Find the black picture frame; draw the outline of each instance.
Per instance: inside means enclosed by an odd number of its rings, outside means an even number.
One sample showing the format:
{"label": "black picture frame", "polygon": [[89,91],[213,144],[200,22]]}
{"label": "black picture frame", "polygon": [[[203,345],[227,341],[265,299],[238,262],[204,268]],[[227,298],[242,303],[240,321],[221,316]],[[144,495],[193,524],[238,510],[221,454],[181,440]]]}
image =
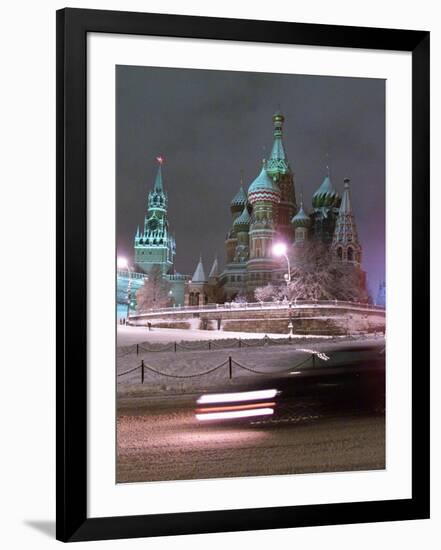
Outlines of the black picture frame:
{"label": "black picture frame", "polygon": [[[429,32],[309,24],[77,9],[64,9],[57,12],[57,336],[57,417],[56,430],[57,473],[56,538],[62,541],[77,541],[201,533],[429,518],[429,39]],[[412,495],[410,499],[201,512],[95,518],[87,518],[87,275],[87,202],[86,39],[89,32],[258,42],[317,46],[406,51],[412,53],[412,289],[413,293],[412,316]]]}

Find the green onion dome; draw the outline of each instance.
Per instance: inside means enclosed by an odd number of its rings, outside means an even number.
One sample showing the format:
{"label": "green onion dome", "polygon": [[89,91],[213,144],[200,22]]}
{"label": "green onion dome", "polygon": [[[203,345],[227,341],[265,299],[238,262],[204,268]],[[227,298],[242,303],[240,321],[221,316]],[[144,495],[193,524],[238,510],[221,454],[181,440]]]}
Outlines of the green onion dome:
{"label": "green onion dome", "polygon": [[232,213],[238,212],[238,213],[242,212],[243,208],[247,201],[247,196],[245,191],[242,185],[241,184],[240,188],[232,200],[230,204],[230,208]]}
{"label": "green onion dome", "polygon": [[299,210],[296,215],[292,218],[291,223],[296,227],[308,227],[311,223],[311,219],[306,213],[303,208],[303,204],[302,202]]}
{"label": "green onion dome", "polygon": [[234,230],[236,233],[241,232],[245,232],[249,230],[250,220],[250,214],[249,214],[247,205],[245,204],[244,208],[240,216],[234,221],[233,226]]}
{"label": "green onion dome", "polygon": [[266,170],[265,160],[260,173],[257,177],[251,184],[248,190],[248,200],[252,205],[257,202],[264,201],[278,203],[280,200],[280,191],[277,183],[270,178]]}
{"label": "green onion dome", "polygon": [[313,207],[317,209],[325,207],[326,208],[338,207],[341,201],[341,199],[338,193],[333,186],[329,175],[327,175],[320,186],[317,190],[313,195],[312,202]]}

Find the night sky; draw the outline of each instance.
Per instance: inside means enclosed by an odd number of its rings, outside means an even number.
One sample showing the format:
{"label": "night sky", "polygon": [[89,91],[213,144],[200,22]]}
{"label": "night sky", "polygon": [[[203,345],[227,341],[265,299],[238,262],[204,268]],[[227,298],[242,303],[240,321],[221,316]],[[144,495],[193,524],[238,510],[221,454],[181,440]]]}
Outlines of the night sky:
{"label": "night sky", "polygon": [[239,187],[241,170],[243,170],[245,190],[260,171],[262,158],[269,156],[272,144],[272,115],[279,108],[285,117],[284,134],[285,149],[293,172],[298,204],[302,188],[306,210],[311,209],[311,196],[325,177],[328,153],[332,182],[342,194],[344,177],[351,177],[352,202],[363,252],[363,268],[368,272],[368,284],[375,298],[379,281],[385,278],[385,80],[371,79],[141,67],[117,66],[116,71],[116,144],[117,240],[118,254],[133,259],[133,239],[137,226],[143,227],[147,196],[153,184],[157,169],[156,156],[164,155],[164,184],[169,200],[168,220],[176,239],[176,272],[192,274],[201,253],[207,273],[216,254],[222,267],[225,260],[224,240],[231,223],[229,204]]}

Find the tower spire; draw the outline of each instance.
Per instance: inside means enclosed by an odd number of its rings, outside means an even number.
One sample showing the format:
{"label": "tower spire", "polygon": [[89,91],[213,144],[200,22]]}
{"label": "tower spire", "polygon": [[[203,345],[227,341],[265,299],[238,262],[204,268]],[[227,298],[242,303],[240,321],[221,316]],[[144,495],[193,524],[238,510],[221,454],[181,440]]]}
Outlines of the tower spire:
{"label": "tower spire", "polygon": [[218,264],[218,260],[217,255],[214,259],[211,269],[209,273],[209,279],[210,279],[218,277],[219,273]]}
{"label": "tower spire", "polygon": [[175,243],[170,237],[167,215],[168,198],[164,190],[162,172],[163,157],[160,156],[155,158],[158,163],[158,167],[155,179],[152,187],[148,194],[147,205],[147,211],[144,220],[144,226],[140,233],[138,228],[135,238],[135,262],[139,270],[146,273],[150,272],[154,265],[159,265],[164,274],[172,272],[175,253]]}
{"label": "tower spire", "polygon": [[155,180],[154,186],[154,190],[158,193],[163,193],[164,191],[163,186],[162,165],[164,162],[164,158],[161,156],[157,156],[156,159],[158,163],[158,168]]}
{"label": "tower spire", "polygon": [[202,260],[202,256],[200,255],[199,261],[196,268],[192,278],[192,282],[194,283],[203,282],[207,282],[203,265]]}
{"label": "tower spire", "polygon": [[344,178],[344,190],[336,222],[332,245],[334,251],[339,261],[356,264],[361,264],[361,246],[359,242],[355,220],[352,209],[350,190],[350,178]]}
{"label": "tower spire", "polygon": [[[278,163],[281,168],[287,168],[286,163],[286,156],[283,143],[283,128],[284,116],[278,110],[273,117],[273,122],[274,128],[273,133],[274,139],[270,157],[269,162]],[[284,161],[281,165],[280,161]]]}

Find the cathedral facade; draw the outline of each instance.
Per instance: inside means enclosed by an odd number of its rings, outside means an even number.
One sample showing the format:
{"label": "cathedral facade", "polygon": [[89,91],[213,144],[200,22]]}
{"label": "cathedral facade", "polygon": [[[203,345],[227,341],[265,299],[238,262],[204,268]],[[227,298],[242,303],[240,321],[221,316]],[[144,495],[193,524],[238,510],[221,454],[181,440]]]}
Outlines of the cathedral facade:
{"label": "cathedral facade", "polygon": [[283,140],[284,116],[278,112],[273,116],[273,144],[269,158],[263,161],[257,176],[246,189],[241,177],[239,190],[230,202],[231,226],[225,239],[226,263],[222,271],[218,272],[217,260],[215,274],[207,277],[200,259],[193,277],[186,287],[186,304],[198,304],[242,298],[248,300],[254,300],[254,290],[267,284],[282,284],[287,270],[286,263],[274,256],[273,245],[277,242],[284,242],[288,248],[302,246],[308,240],[317,239],[331,251],[334,261],[342,263],[345,268],[354,272],[361,288],[366,286],[365,273],[361,270],[362,249],[359,241],[351,203],[349,178],[344,180],[342,196],[334,187],[328,170],[323,181],[313,195],[311,209],[306,210],[302,198],[298,206],[296,196],[294,174],[287,157]]}

